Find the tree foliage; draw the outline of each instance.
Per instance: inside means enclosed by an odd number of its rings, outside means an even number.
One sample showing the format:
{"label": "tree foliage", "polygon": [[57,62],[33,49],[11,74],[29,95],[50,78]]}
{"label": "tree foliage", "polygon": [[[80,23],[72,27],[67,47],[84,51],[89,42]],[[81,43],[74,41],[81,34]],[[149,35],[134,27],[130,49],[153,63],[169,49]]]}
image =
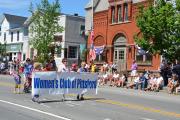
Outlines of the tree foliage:
{"label": "tree foliage", "polygon": [[55,2],[51,3],[47,1],[49,0],[41,0],[41,3],[37,5],[36,6],[36,10],[33,10],[33,6],[31,3],[30,10],[30,11],[32,14],[31,20],[32,22],[30,26],[30,31],[31,37],[30,42],[35,49],[37,50],[38,56],[40,59],[41,57],[40,62],[48,60],[50,56],[48,55],[50,52],[50,43],[51,45],[53,41],[54,43],[54,35],[63,31],[63,29],[58,23],[60,12],[60,5],[59,0],[55,0]]}
{"label": "tree foliage", "polygon": [[171,3],[164,0],[157,0],[156,5],[151,5],[147,8],[144,8],[142,5],[139,10],[140,10],[139,14],[137,17],[137,25],[140,29],[141,33],[140,36],[136,35],[135,37],[136,43],[144,49],[148,51],[153,54],[157,53],[164,56],[166,59],[171,60],[180,59],[180,17],[179,4],[179,0],[176,1],[176,6]]}
{"label": "tree foliage", "polygon": [[6,43],[4,44],[0,43],[0,56],[4,56],[6,53]]}

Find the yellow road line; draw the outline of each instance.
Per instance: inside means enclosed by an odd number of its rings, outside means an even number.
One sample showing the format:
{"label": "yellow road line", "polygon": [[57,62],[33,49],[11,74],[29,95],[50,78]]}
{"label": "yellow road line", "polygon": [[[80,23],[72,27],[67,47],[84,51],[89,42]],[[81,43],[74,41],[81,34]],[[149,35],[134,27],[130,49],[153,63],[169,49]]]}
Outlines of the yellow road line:
{"label": "yellow road line", "polygon": [[[123,103],[118,101],[110,100],[95,100],[96,102],[108,104],[119,106],[128,108],[132,109],[136,109],[150,112],[154,113],[158,113],[165,116],[170,116],[180,118],[180,114],[178,113],[165,111],[157,109],[151,108],[152,107],[147,107],[140,105],[135,104]],[[84,98],[86,99],[93,99],[93,97],[88,96],[86,97]],[[73,96],[73,97],[77,95],[73,94],[68,94],[68,96]]]}
{"label": "yellow road line", "polygon": [[117,101],[109,100],[96,100],[96,102],[109,104],[113,105],[122,106],[120,107],[125,107],[129,108],[134,109],[142,110],[155,113],[158,113],[162,115],[175,117],[180,118],[180,114],[178,113],[165,111],[157,109],[151,108],[152,107],[147,107],[139,105],[133,104],[128,104]]}
{"label": "yellow road line", "polygon": [[[136,109],[150,112],[155,113],[162,114],[160,115],[175,117],[180,118],[180,113],[171,112],[162,110],[156,109],[150,107],[146,107],[141,105],[134,104],[124,103],[118,101],[110,100],[95,100],[96,102],[101,103],[109,104],[118,106],[123,107],[124,107],[132,109]],[[0,82],[0,86],[13,87],[14,87],[14,84],[4,82]],[[84,98],[86,99],[93,99],[93,97],[88,96],[86,97]],[[73,96],[73,97],[77,95],[73,94],[68,94],[68,96]]]}
{"label": "yellow road line", "polygon": [[5,82],[0,82],[0,86],[10,87],[14,87],[16,85],[14,84],[13,84]]}
{"label": "yellow road line", "polygon": [[[15,82],[14,84],[5,82],[0,82],[0,86],[11,87],[15,87]],[[23,87],[23,84],[21,84],[21,87]]]}

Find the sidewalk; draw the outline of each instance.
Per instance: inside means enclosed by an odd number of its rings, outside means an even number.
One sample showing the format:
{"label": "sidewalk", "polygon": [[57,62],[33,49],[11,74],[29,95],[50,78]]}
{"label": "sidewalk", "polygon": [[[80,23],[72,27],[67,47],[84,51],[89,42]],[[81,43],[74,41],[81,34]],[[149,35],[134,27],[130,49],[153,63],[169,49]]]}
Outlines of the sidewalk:
{"label": "sidewalk", "polygon": [[167,95],[178,96],[180,99],[180,93],[176,94],[169,94],[167,90],[167,87],[165,87],[161,90],[159,92],[149,91],[143,91],[139,89],[138,90],[132,89],[127,89],[125,86],[124,88],[120,87],[112,87],[108,85],[103,85],[105,86],[99,86],[99,88],[108,89],[106,90],[110,89],[108,90],[113,90],[120,91],[118,90],[123,91],[134,93],[142,93],[151,95],[154,94],[158,95],[159,93],[159,95],[162,94]]}

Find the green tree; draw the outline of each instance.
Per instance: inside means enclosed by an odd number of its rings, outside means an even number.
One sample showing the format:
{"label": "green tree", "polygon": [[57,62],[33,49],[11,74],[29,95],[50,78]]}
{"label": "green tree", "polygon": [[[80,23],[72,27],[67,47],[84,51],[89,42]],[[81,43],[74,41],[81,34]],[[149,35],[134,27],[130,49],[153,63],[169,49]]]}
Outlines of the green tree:
{"label": "green tree", "polygon": [[36,6],[37,10],[33,10],[33,6],[31,3],[30,10],[30,11],[32,14],[31,20],[32,22],[30,26],[30,33],[31,35],[30,42],[35,49],[36,49],[38,54],[38,58],[39,62],[43,62],[48,60],[50,56],[49,57],[50,49],[50,43],[51,45],[53,41],[54,43],[54,35],[63,31],[63,27],[58,24],[59,17],[60,13],[60,5],[59,0],[55,0],[55,2],[51,3],[47,1],[49,0],[41,0],[41,3],[37,5]]}
{"label": "green tree", "polygon": [[138,16],[137,17],[137,25],[139,28],[141,32],[139,36],[135,34],[135,37],[136,43],[144,49],[148,51],[153,54],[157,53],[164,56],[167,59],[171,61],[176,59],[180,59],[180,24],[179,5],[179,0],[176,1],[176,6],[170,3],[165,0],[157,0],[156,5],[151,4],[148,8],[144,8],[143,6],[140,7]]}
{"label": "green tree", "polygon": [[6,43],[2,44],[1,42],[0,45],[0,56],[4,56],[6,53]]}

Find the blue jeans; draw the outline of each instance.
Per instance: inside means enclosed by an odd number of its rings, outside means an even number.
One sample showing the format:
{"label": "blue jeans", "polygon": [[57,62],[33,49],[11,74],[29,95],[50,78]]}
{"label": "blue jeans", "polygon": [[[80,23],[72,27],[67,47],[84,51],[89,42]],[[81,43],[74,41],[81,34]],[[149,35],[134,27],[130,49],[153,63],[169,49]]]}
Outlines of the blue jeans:
{"label": "blue jeans", "polygon": [[147,82],[146,81],[142,81],[141,84],[141,90],[144,90],[147,86]]}
{"label": "blue jeans", "polygon": [[137,82],[135,82],[135,90],[137,90],[139,85],[139,83]]}

